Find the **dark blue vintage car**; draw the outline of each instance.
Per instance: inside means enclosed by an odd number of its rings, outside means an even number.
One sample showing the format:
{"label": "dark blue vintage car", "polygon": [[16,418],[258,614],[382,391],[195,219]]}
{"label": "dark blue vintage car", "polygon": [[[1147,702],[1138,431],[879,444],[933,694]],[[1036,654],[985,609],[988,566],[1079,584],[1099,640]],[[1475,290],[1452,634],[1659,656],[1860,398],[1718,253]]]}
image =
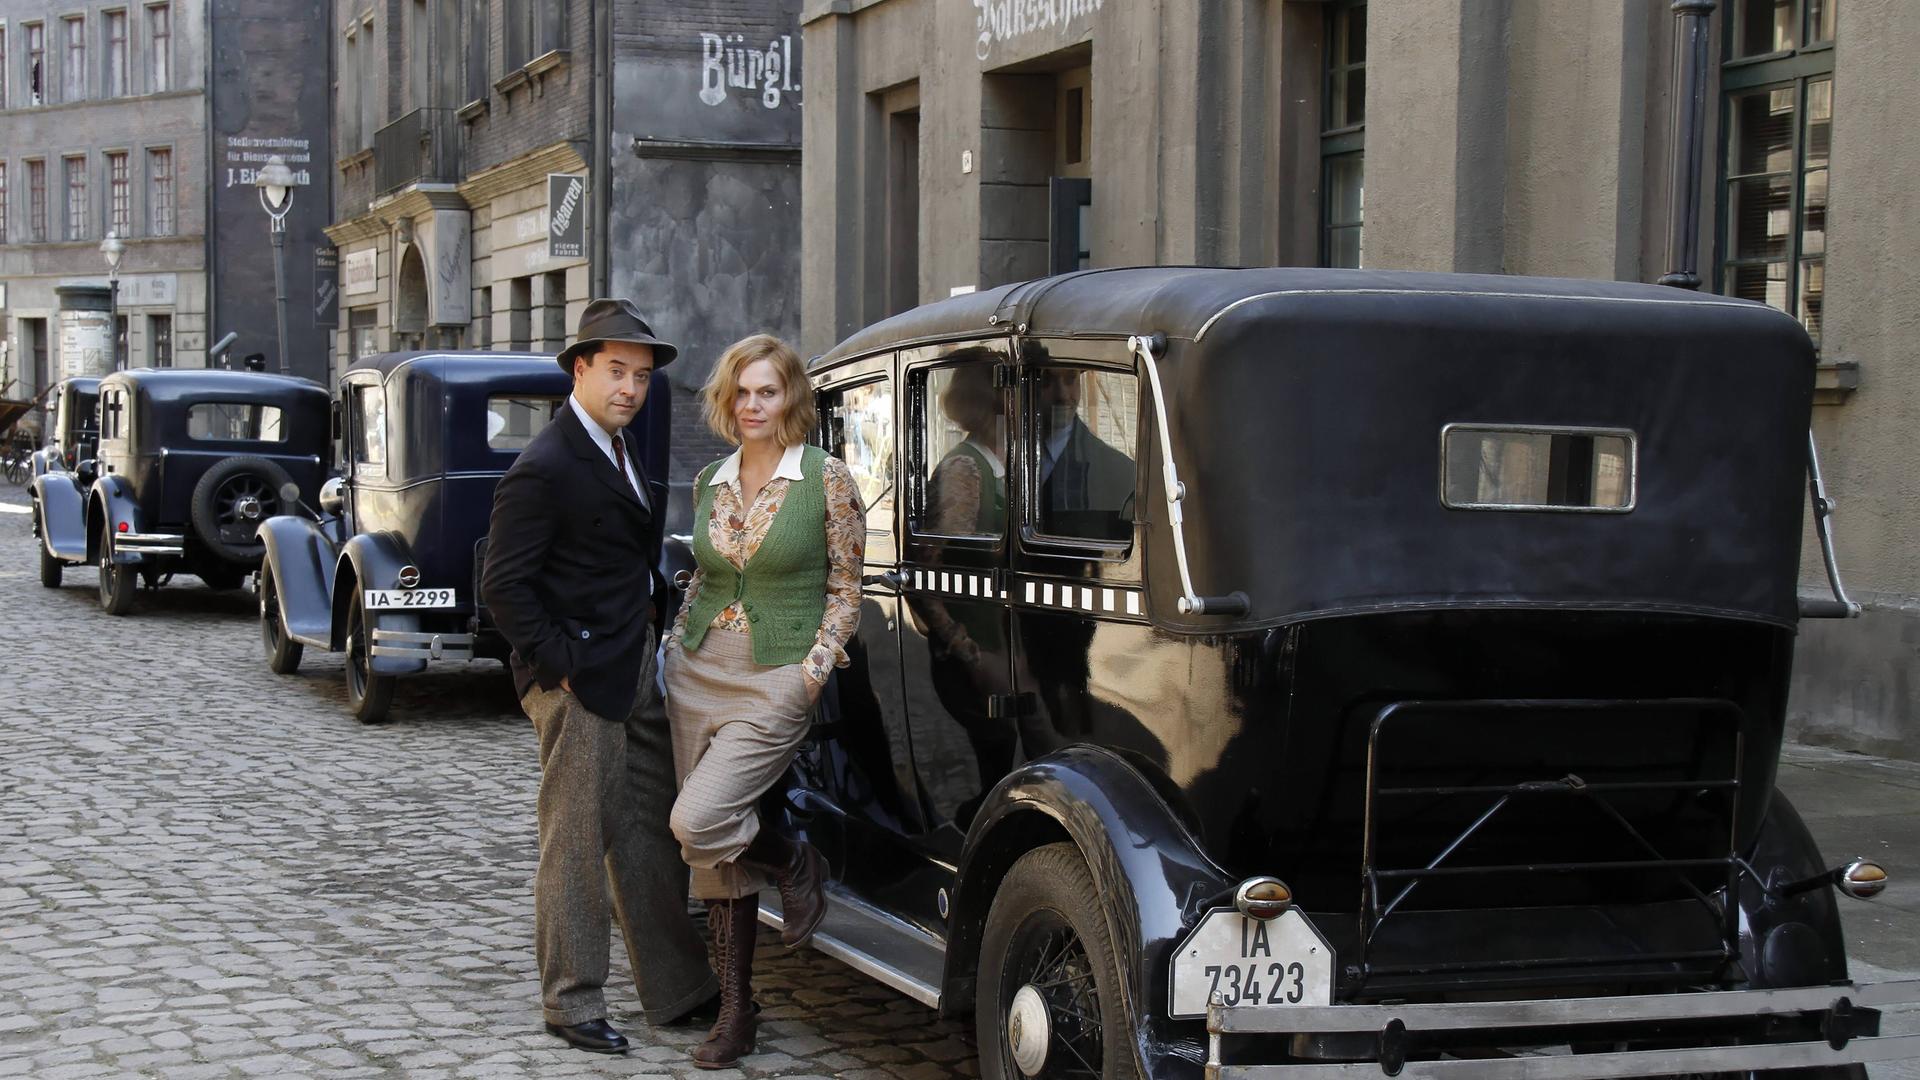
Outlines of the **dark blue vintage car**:
{"label": "dark blue vintage car", "polygon": [[[178,571],[193,574],[215,589],[234,589],[257,564],[263,549],[255,533],[262,521],[299,499],[315,497],[328,465],[328,400],[325,388],[305,379],[249,372],[177,369],[114,372],[90,388],[82,379],[63,383],[55,430],[66,443],[45,450],[37,461],[32,495],[38,514],[42,585],[58,587],[66,565],[97,564],[101,606],[112,615],[128,613],[141,580],[153,588]],[[82,425],[89,389],[96,397],[97,430],[89,433]],[[81,456],[90,437],[98,443],[92,458]]]}
{"label": "dark blue vintage car", "polygon": [[73,471],[80,461],[94,457],[97,434],[96,404],[100,379],[91,377],[72,377],[59,382],[48,395],[46,405],[45,444],[32,454],[32,476],[37,477],[48,472]]}
{"label": "dark blue vintage car", "polygon": [[[518,454],[564,405],[573,385],[551,356],[476,351],[392,353],[357,360],[341,377],[335,402],[343,474],[321,492],[318,520],[293,513],[270,519],[260,529],[266,548],[258,585],[263,644],[271,670],[286,675],[296,671],[306,647],[345,653],[349,703],[356,718],[369,723],[386,719],[397,677],[423,671],[430,660],[506,659],[510,648],[493,627],[478,595],[494,487]],[[664,434],[667,394],[657,393],[638,423]],[[649,475],[665,475],[665,441],[642,437]]]}
{"label": "dark blue vintage car", "polygon": [[1920,997],[1920,986],[1852,983],[1835,895],[1873,896],[1887,879],[1871,862],[1827,863],[1775,778],[1797,621],[1855,611],[1843,596],[1798,597],[1815,355],[1797,321],[1759,304],[1628,283],[1319,270],[1095,270],[943,300],[865,329],[812,364],[824,447],[848,461],[869,507],[861,624],[779,802],[833,865],[832,908],[814,944],[940,1011],[975,1017],[984,1078],[1177,1078],[1741,1076],[1862,1077],[1860,1062],[1914,1055],[1920,1038],[1879,1035],[1880,1007]]}

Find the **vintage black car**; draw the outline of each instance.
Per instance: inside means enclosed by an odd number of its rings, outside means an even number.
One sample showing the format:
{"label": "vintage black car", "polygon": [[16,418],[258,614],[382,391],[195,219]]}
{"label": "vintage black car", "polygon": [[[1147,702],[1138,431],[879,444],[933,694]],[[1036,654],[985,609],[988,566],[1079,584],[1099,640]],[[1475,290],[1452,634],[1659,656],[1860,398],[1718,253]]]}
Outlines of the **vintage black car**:
{"label": "vintage black car", "polygon": [[813,364],[825,446],[853,467],[869,509],[862,624],[777,805],[829,856],[835,904],[817,946],[946,1014],[974,1014],[984,1077],[1181,1077],[1730,1075],[1793,1065],[1820,1076],[1862,1076],[1854,1062],[1915,1054],[1915,1039],[1875,1038],[1881,1004],[1920,997],[1914,984],[1852,985],[1832,886],[1869,897],[1886,874],[1865,860],[1832,871],[1775,780],[1796,622],[1814,355],[1795,320],[1757,304],[1641,284],[1294,269],[1118,269],[1085,272],[943,300],[862,330]]}
{"label": "vintage black car", "polygon": [[[260,559],[259,524],[292,500],[314,498],[328,466],[328,400],[325,388],[302,378],[223,370],[145,369],[113,373],[97,385],[97,450],[93,459],[75,459],[71,471],[50,469],[34,479],[33,498],[38,511],[42,585],[58,587],[66,565],[92,563],[99,567],[99,595],[102,608],[115,616],[130,611],[140,581],[156,586],[178,571],[193,574],[215,589],[237,588]],[[77,387],[60,420],[79,414],[82,389]]]}
{"label": "vintage black car", "polygon": [[[293,513],[270,519],[260,530],[267,550],[259,574],[261,634],[269,665],[276,673],[294,673],[307,646],[345,654],[349,706],[363,723],[387,717],[396,677],[424,670],[430,660],[506,659],[510,649],[492,625],[476,589],[484,556],[494,487],[518,454],[565,403],[573,383],[549,355],[477,352],[396,352],[358,360],[342,375],[335,403],[345,473],[322,492],[318,519]],[[649,475],[665,476],[665,441],[642,437]],[[664,435],[667,397],[663,392],[636,421]]]}

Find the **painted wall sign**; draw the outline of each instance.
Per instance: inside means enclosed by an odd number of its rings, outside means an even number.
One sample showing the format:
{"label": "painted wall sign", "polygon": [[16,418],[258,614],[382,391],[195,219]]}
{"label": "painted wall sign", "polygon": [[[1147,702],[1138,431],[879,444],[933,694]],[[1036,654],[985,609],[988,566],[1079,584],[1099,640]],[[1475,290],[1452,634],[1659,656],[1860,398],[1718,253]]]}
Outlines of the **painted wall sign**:
{"label": "painted wall sign", "polygon": [[549,258],[584,258],[586,220],[584,175],[553,173],[547,176],[548,187],[547,216],[548,254]]}
{"label": "painted wall sign", "polygon": [[322,230],[331,221],[331,84],[324,43],[332,32],[332,6],[304,0],[206,0],[209,109],[207,200],[209,252],[206,334],[216,340],[231,331],[239,335],[230,352],[235,361],[255,351],[266,355],[268,371],[280,367],[274,252],[268,241],[270,222],[253,181],[272,156],[282,157],[296,182],[285,221],[284,263],[287,304],[287,361],[292,374],[327,381],[331,363],[329,341],[302,312],[316,293],[314,249],[332,245]]}
{"label": "painted wall sign", "polygon": [[1064,37],[1085,29],[1085,19],[1102,8],[1104,0],[972,0],[977,13],[976,57],[981,61],[987,61],[994,42],[1006,42],[1032,34],[1051,31]]}
{"label": "painted wall sign", "polygon": [[348,253],[342,263],[344,271],[342,291],[345,295],[352,296],[377,292],[377,250],[369,248]]}
{"label": "painted wall sign", "polygon": [[339,263],[337,247],[321,246],[314,250],[314,284],[312,305],[314,325],[320,328],[332,328],[337,325],[339,288],[337,283]]}
{"label": "painted wall sign", "polygon": [[732,90],[746,91],[749,98],[757,94],[761,105],[768,110],[778,108],[784,99],[797,106],[800,87],[794,67],[792,34],[784,34],[768,42],[764,50],[746,45],[746,36],[740,33],[725,34],[705,32],[700,34],[702,49],[699,100],[710,107],[724,104]]}
{"label": "painted wall sign", "polygon": [[177,276],[171,273],[127,275],[121,279],[118,302],[121,307],[153,306],[174,306],[177,301]]}

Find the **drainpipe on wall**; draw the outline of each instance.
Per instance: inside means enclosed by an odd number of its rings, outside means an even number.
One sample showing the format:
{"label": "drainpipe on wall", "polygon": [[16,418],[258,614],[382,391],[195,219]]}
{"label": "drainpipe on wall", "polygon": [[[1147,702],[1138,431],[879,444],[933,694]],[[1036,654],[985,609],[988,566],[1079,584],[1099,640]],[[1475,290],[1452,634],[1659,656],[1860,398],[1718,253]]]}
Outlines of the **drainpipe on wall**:
{"label": "drainpipe on wall", "polygon": [[612,1],[598,0],[593,5],[592,32],[592,98],[590,130],[593,144],[590,156],[589,206],[593,237],[590,252],[590,296],[604,297],[610,294],[610,243],[609,232],[611,176],[610,144],[612,49]]}
{"label": "drainpipe on wall", "polygon": [[1673,0],[1672,9],[1675,15],[1675,59],[1670,139],[1669,242],[1669,270],[1659,278],[1657,283],[1696,291],[1702,283],[1697,269],[1700,220],[1704,128],[1707,104],[1711,17],[1718,0]]}

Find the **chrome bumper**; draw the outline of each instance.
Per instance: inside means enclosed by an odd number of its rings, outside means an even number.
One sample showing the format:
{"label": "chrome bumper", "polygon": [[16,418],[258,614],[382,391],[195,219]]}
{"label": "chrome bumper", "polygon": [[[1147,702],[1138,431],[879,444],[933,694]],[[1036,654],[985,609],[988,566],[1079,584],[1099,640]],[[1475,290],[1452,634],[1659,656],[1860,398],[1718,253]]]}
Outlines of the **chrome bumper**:
{"label": "chrome bumper", "polygon": [[473,660],[473,635],[392,630],[376,628],[372,632],[372,655],[420,659]]}
{"label": "chrome bumper", "polygon": [[[1851,1036],[1858,1010],[1920,1004],[1920,980],[1786,989],[1659,994],[1619,997],[1424,1004],[1285,1007],[1211,1007],[1208,1014],[1209,1052],[1206,1073],[1209,1080],[1355,1080],[1385,1077],[1490,1080],[1580,1080],[1849,1064],[1920,1058],[1920,1034]],[[1785,1014],[1812,1014],[1824,1036],[1798,1041],[1467,1059],[1409,1060],[1421,1033],[1484,1031],[1492,1044],[1528,1045],[1529,1029],[1622,1025],[1621,1038],[1644,1034],[1648,1023],[1776,1016]],[[1222,1065],[1223,1040],[1236,1036],[1310,1035],[1370,1032],[1378,1055],[1373,1061]],[[1535,1031],[1534,1044],[1553,1039],[1549,1032]],[[1585,1041],[1604,1041],[1604,1036],[1582,1035]]]}
{"label": "chrome bumper", "polygon": [[137,559],[123,559],[122,555],[164,555],[181,556],[184,549],[184,536],[179,534],[168,534],[120,532],[113,534],[112,544],[115,562],[138,561]]}

